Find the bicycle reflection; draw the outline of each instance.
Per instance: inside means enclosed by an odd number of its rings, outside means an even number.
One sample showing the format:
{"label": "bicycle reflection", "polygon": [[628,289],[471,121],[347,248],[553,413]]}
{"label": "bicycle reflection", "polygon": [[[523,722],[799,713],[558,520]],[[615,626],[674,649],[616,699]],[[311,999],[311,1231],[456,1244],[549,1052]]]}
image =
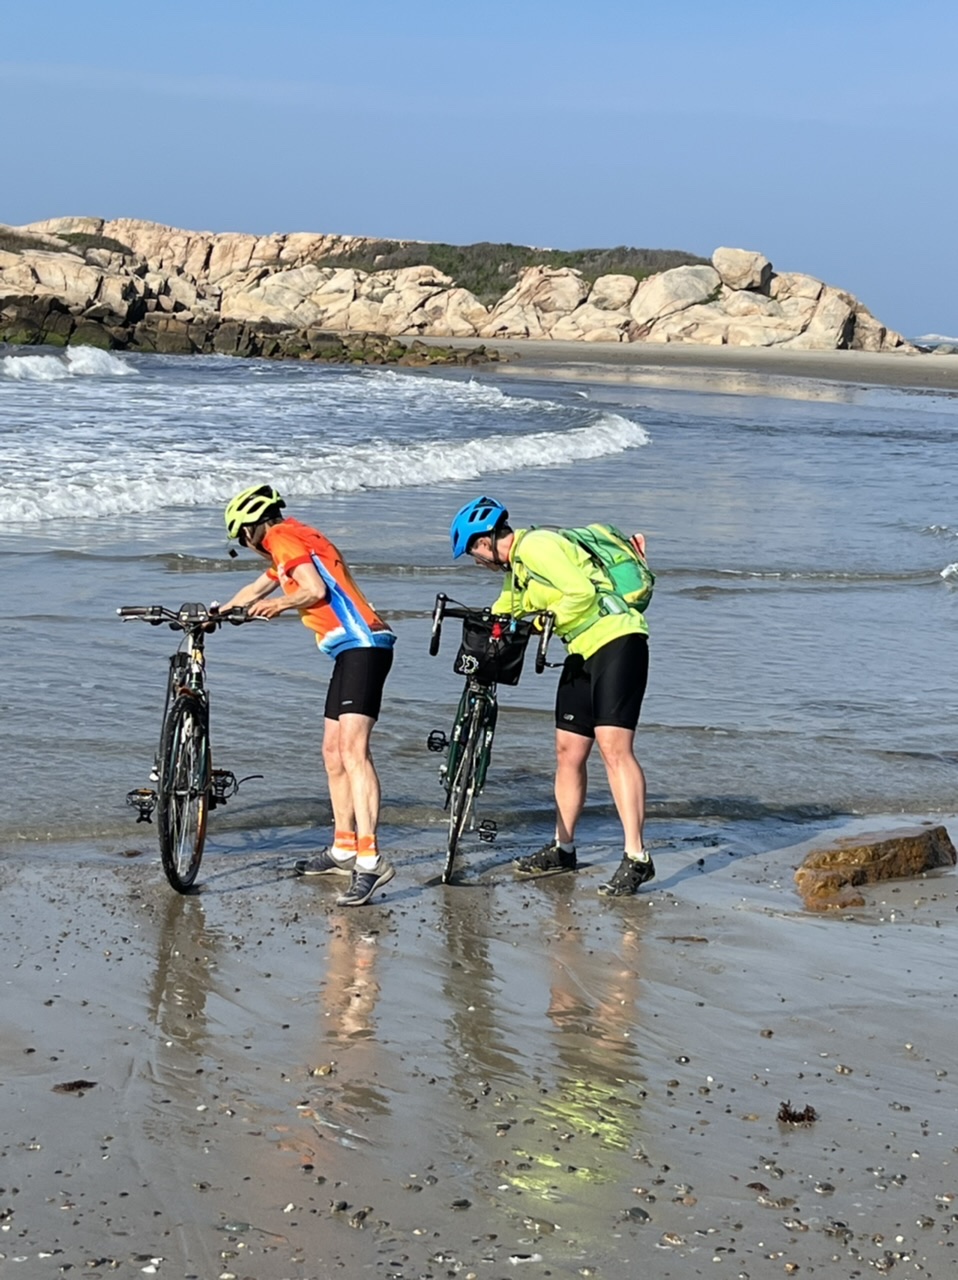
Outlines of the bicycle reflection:
{"label": "bicycle reflection", "polygon": [[208,925],[201,898],[167,894],[159,927],[156,963],[147,997],[150,1018],[168,1048],[178,1050],[191,1068],[209,1047],[209,1032],[206,1016],[206,1006],[213,974],[216,968],[219,937]]}

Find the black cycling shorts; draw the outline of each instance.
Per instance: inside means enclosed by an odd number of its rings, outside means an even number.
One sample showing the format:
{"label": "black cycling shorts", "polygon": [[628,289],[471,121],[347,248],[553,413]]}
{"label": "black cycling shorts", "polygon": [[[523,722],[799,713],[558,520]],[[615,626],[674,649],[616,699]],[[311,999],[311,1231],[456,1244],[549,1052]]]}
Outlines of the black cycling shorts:
{"label": "black cycling shorts", "polygon": [[393,661],[393,648],[358,647],[341,652],[336,658],[327,692],[324,715],[327,719],[338,720],[342,714],[359,714],[378,719],[381,709],[383,689]]}
{"label": "black cycling shorts", "polygon": [[555,718],[557,728],[594,739],[596,726],[619,727],[634,730],[637,726],[648,677],[648,641],[646,635],[632,633],[612,640],[587,659],[572,653],[566,658],[557,691]]}

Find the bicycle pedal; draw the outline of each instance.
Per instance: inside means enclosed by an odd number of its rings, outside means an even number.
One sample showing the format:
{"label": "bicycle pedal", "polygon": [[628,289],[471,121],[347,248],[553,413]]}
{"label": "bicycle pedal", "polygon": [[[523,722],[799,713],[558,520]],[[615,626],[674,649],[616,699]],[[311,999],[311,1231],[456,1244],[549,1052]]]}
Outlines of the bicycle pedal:
{"label": "bicycle pedal", "polygon": [[486,842],[493,842],[497,838],[498,832],[498,827],[496,821],[489,819],[484,819],[477,825],[476,832],[479,839]]}
{"label": "bicycle pedal", "polygon": [[239,783],[232,771],[221,769],[212,769],[211,774],[211,809],[220,804],[225,804],[227,800],[237,792]]}
{"label": "bicycle pedal", "polygon": [[156,792],[148,788],[136,788],[127,793],[126,800],[127,805],[138,810],[137,822],[144,822],[151,823],[152,815],[156,805]]}
{"label": "bicycle pedal", "polygon": [[448,748],[449,742],[444,731],[438,729],[430,732],[427,739],[427,747],[429,751],[438,753],[444,751]]}

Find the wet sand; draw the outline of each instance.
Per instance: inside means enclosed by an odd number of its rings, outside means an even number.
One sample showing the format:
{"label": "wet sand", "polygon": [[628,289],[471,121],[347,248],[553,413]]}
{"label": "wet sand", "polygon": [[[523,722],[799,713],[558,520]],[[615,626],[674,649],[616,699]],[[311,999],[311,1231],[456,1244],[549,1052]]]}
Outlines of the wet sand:
{"label": "wet sand", "polygon": [[[689,377],[695,378],[693,390],[747,390],[749,379],[773,379],[777,382],[800,380],[945,391],[958,390],[958,356],[927,353],[877,353],[846,351],[801,351],[776,348],[717,347],[692,344],[588,343],[507,339],[487,342],[505,360],[499,371],[508,372],[511,364],[522,374],[534,370],[569,379],[675,386],[687,386]],[[434,345],[468,348],[476,346],[475,339],[422,339]]]}
{"label": "wet sand", "polygon": [[[399,1278],[542,1276],[665,1277],[898,1274],[952,1276],[958,1235],[954,959],[958,882],[954,872],[882,886],[861,910],[823,919],[803,913],[790,878],[809,838],[903,823],[892,819],[810,825],[658,821],[650,829],[659,878],[636,899],[606,903],[594,891],[616,862],[612,819],[592,817],[580,873],[533,884],[513,881],[508,859],[532,841],[469,846],[460,885],[436,885],[441,828],[385,832],[399,874],[374,905],[345,911],[334,906],[338,884],[295,879],[288,870],[315,837],[303,830],[212,834],[196,896],[178,897],[164,883],[149,828],[130,845],[24,846],[0,854],[7,923],[0,946],[6,982],[0,1043],[0,1251],[3,1277],[142,1276],[291,1280],[357,1274]],[[777,1117],[782,1103],[818,1116],[808,1125],[782,1124]]]}

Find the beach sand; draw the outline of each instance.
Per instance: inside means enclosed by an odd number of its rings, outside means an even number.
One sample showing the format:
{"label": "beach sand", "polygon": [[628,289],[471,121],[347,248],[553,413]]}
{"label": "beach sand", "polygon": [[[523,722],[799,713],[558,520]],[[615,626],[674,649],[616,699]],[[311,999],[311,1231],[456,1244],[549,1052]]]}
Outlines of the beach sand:
{"label": "beach sand", "polygon": [[[399,874],[376,904],[349,911],[335,907],[336,886],[290,876],[291,861],[309,847],[310,832],[281,830],[212,839],[196,896],[177,897],[163,881],[150,828],[139,843],[21,848],[0,860],[5,903],[0,1214],[3,1277],[124,1276],[296,1278],[365,1274],[399,1278],[456,1276],[757,1277],[812,1273],[856,1277],[874,1270],[938,1277],[953,1275],[958,1224],[953,974],[958,886],[954,871],[870,890],[866,907],[834,918],[804,914],[791,878],[810,838],[901,825],[902,817],[834,826],[661,821],[650,829],[659,878],[635,900],[603,902],[594,890],[615,864],[613,819],[599,819],[579,874],[531,884],[513,881],[508,864],[515,847],[480,846],[465,857],[462,884],[437,886],[439,825],[411,841],[387,830]],[[779,1122],[781,1104],[818,1116],[804,1126]]]}
{"label": "beach sand", "polygon": [[[77,1275],[317,1280],[361,1274],[395,1280],[586,1276],[672,1280],[884,1273],[952,1277],[958,1237],[958,1070],[952,1062],[958,881],[954,870],[867,891],[865,908],[825,918],[804,913],[791,878],[812,840],[903,825],[905,818],[810,822],[653,819],[648,832],[659,876],[637,899],[603,902],[594,891],[616,864],[616,823],[607,808],[589,812],[579,874],[530,884],[513,881],[508,862],[541,837],[541,823],[467,850],[460,885],[437,885],[443,830],[438,810],[417,830],[383,830],[398,876],[370,907],[337,909],[337,884],[298,880],[289,869],[317,840],[309,830],[212,831],[197,894],[180,898],[164,882],[152,827],[131,827],[129,843],[19,844],[0,851],[7,922],[0,945],[5,981],[0,1049],[0,1275],[34,1280]],[[680,379],[813,378],[907,386],[958,387],[958,362],[947,357],[579,347],[496,343],[555,376]],[[810,1117],[804,1125],[779,1120],[782,1104]]]}
{"label": "beach sand", "polygon": [[[486,345],[503,357],[502,369],[507,372],[512,362],[526,375],[532,369],[554,376],[577,380],[611,380],[617,382],[742,392],[756,386],[756,379],[819,381],[948,392],[958,389],[958,356],[917,353],[877,353],[850,351],[804,351],[769,348],[702,346],[693,344],[587,343],[509,339],[487,341]],[[467,349],[476,347],[475,339],[421,339],[434,345]]]}

